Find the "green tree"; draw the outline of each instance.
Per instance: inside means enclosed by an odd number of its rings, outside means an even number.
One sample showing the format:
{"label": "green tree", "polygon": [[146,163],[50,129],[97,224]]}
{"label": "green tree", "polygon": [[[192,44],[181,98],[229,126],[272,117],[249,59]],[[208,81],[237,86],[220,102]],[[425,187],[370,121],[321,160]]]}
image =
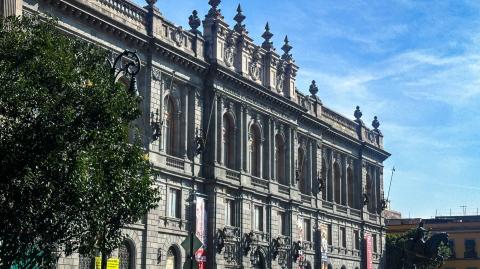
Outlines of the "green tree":
{"label": "green tree", "polygon": [[139,109],[140,98],[128,92],[121,84],[115,83],[111,69],[106,62],[108,52],[88,43],[63,34],[54,20],[24,17],[0,19],[0,217],[0,268],[8,268],[15,263],[18,267],[29,268],[33,265],[46,266],[54,262],[57,253],[62,252],[68,255],[75,251],[93,255],[100,251],[105,257],[125,239],[121,229],[127,224],[139,221],[158,201],[158,192],[154,185],[153,171],[141,146],[138,132],[132,123],[142,115]]}
{"label": "green tree", "polygon": [[[395,269],[401,269],[406,257],[405,249],[408,248],[407,243],[409,239],[415,237],[416,230],[415,228],[409,230],[402,234],[386,234],[386,268]],[[426,264],[422,264],[423,268],[438,268],[445,263],[445,262],[451,255],[451,251],[449,247],[442,243],[438,247],[437,254],[433,259],[429,260]],[[427,241],[433,235],[429,231],[426,237]]]}

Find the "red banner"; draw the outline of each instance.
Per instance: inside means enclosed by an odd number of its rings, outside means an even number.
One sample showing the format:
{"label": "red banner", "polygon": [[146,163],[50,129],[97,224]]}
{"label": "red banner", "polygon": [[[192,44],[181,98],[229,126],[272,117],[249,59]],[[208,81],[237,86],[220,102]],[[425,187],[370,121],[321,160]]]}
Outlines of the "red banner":
{"label": "red banner", "polygon": [[206,203],[206,199],[201,197],[196,197],[196,237],[202,242],[203,246],[195,253],[195,257],[200,269],[204,269],[205,268],[207,253],[206,254],[207,230],[207,220]]}
{"label": "red banner", "polygon": [[373,269],[372,262],[372,255],[373,249],[372,238],[371,234],[367,233],[365,233],[364,241],[365,243],[365,268],[368,269]]}

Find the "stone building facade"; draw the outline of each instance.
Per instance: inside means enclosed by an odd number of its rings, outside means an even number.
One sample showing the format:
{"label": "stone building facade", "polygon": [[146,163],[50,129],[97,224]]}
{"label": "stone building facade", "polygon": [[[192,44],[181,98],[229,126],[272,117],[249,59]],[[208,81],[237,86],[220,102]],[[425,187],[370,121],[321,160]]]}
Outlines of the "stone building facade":
{"label": "stone building facade", "polygon": [[[155,0],[147,0],[147,6],[142,7],[124,0],[6,0],[16,5],[21,4],[23,14],[41,13],[57,16],[64,31],[119,54],[126,49],[138,52],[143,68],[137,77],[139,93],[143,98],[143,116],[137,122],[143,131],[144,145],[158,173],[156,180],[162,197],[157,208],[153,210],[140,222],[124,228],[128,238],[123,246],[112,255],[121,257],[121,268],[155,268],[180,269],[188,257],[181,244],[192,230],[195,218],[192,192],[206,201],[206,268],[328,268],[343,269],[366,268],[365,238],[370,238],[373,268],[381,268],[385,239],[385,227],[381,212],[383,207],[383,162],[390,154],[383,149],[383,137],[376,118],[369,129],[363,122],[359,107],[354,112],[354,121],[337,113],[322,103],[315,82],[303,93],[296,88],[296,77],[299,67],[295,64],[287,36],[279,54],[274,49],[268,24],[263,35],[264,42],[259,45],[253,43],[243,23],[244,17],[240,5],[231,28],[218,8],[221,0],[209,0],[210,10],[201,20],[195,10],[189,18],[190,29],[184,29],[167,20],[155,6]],[[90,258],[74,256],[60,258],[59,268],[90,268]],[[206,144],[200,155],[195,154],[199,139]],[[321,266],[322,256],[329,259]]]}

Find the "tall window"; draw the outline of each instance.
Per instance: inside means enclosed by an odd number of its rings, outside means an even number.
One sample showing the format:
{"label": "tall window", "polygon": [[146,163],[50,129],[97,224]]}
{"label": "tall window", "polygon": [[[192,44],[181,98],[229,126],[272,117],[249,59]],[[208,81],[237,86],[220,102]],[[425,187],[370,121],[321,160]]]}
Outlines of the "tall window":
{"label": "tall window", "polygon": [[360,231],[356,230],[354,232],[354,239],[353,246],[355,250],[359,250],[360,248],[360,239],[359,232]]}
{"label": "tall window", "polygon": [[251,137],[251,172],[253,176],[260,177],[261,158],[261,133],[260,128],[257,124],[253,124],[250,129]]}
{"label": "tall window", "polygon": [[376,253],[378,252],[378,247],[377,236],[378,235],[374,234],[372,236],[373,252]]}
{"label": "tall window", "polygon": [[333,244],[332,239],[332,234],[333,236],[332,229],[332,224],[330,224],[326,227],[328,227],[327,237],[328,245],[332,245]]}
{"label": "tall window", "polygon": [[322,158],[322,162],[321,177],[323,187],[322,192],[322,199],[325,200],[326,200],[327,194],[327,185],[326,187],[327,181],[327,169],[325,159]]}
{"label": "tall window", "polygon": [[351,167],[350,166],[347,170],[347,189],[348,195],[347,193],[348,201],[348,206],[353,208],[354,206],[354,184],[353,175],[353,171]]}
{"label": "tall window", "polygon": [[304,240],[308,241],[312,241],[311,232],[311,223],[310,219],[304,219],[303,222],[303,228],[304,236]]}
{"label": "tall window", "polygon": [[233,119],[231,115],[227,113],[225,113],[223,117],[223,155],[224,161],[223,159],[224,164],[226,167],[231,169],[235,169],[235,157],[234,148],[235,150],[234,143],[235,143],[234,132],[235,126],[234,128],[234,123]]}
{"label": "tall window", "polygon": [[275,144],[276,146],[275,151],[276,177],[279,183],[286,185],[288,185],[286,181],[285,174],[285,144],[282,135],[278,134],[275,137]]}
{"label": "tall window", "polygon": [[254,226],[255,230],[259,231],[263,231],[263,207],[256,205],[254,207]]}
{"label": "tall window", "polygon": [[368,202],[367,207],[368,211],[373,212],[373,203],[372,198],[373,200],[372,191],[372,182],[369,174],[367,174],[366,177],[366,193],[368,197]]}
{"label": "tall window", "polygon": [[119,269],[129,269],[133,268],[133,253],[132,246],[128,241],[124,241],[121,245],[118,250],[119,264]]}
{"label": "tall window", "polygon": [[180,190],[174,189],[169,189],[168,212],[168,216],[174,218],[181,218],[181,194]]}
{"label": "tall window", "polygon": [[225,219],[226,223],[224,223],[228,226],[236,226],[235,209],[235,201],[233,200],[228,199],[226,200],[225,209]]}
{"label": "tall window", "polygon": [[298,181],[300,193],[301,192],[304,193],[307,193],[306,178],[305,173],[306,175],[306,173],[305,152],[304,152],[303,148],[299,147],[298,150],[298,155],[297,170],[297,174],[299,182]]}
{"label": "tall window", "polygon": [[339,241],[341,242],[341,246],[344,248],[346,248],[346,229],[345,227],[341,227],[340,230],[340,239]]}
{"label": "tall window", "polygon": [[166,265],[166,269],[176,269],[179,261],[179,258],[177,252],[174,247],[170,247],[167,252]]}
{"label": "tall window", "polygon": [[336,162],[335,161],[333,170],[334,174],[334,195],[335,203],[340,204],[341,202],[341,180],[340,167],[338,163]]}
{"label": "tall window", "polygon": [[279,234],[283,235],[287,235],[287,223],[286,216],[285,212],[278,212],[278,222]]}
{"label": "tall window", "polygon": [[166,153],[173,156],[178,156],[178,150],[177,148],[178,146],[177,127],[178,129],[176,116],[177,112],[177,109],[171,96],[169,94],[165,99],[165,137],[166,141],[165,146]]}
{"label": "tall window", "polygon": [[477,258],[477,253],[475,249],[475,240],[473,239],[466,239],[465,242],[465,247],[464,258]]}
{"label": "tall window", "polygon": [[455,259],[456,257],[455,245],[455,241],[453,239],[449,239],[448,244],[449,249],[450,247],[451,254],[450,258],[451,258]]}

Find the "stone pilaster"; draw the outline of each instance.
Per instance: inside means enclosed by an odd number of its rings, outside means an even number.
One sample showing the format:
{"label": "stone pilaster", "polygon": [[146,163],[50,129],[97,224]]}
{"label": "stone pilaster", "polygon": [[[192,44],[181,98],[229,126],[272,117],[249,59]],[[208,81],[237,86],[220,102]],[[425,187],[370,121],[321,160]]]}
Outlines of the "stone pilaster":
{"label": "stone pilaster", "polygon": [[22,10],[23,0],[2,0],[0,3],[0,14],[2,17],[17,16],[21,16],[22,14]]}

